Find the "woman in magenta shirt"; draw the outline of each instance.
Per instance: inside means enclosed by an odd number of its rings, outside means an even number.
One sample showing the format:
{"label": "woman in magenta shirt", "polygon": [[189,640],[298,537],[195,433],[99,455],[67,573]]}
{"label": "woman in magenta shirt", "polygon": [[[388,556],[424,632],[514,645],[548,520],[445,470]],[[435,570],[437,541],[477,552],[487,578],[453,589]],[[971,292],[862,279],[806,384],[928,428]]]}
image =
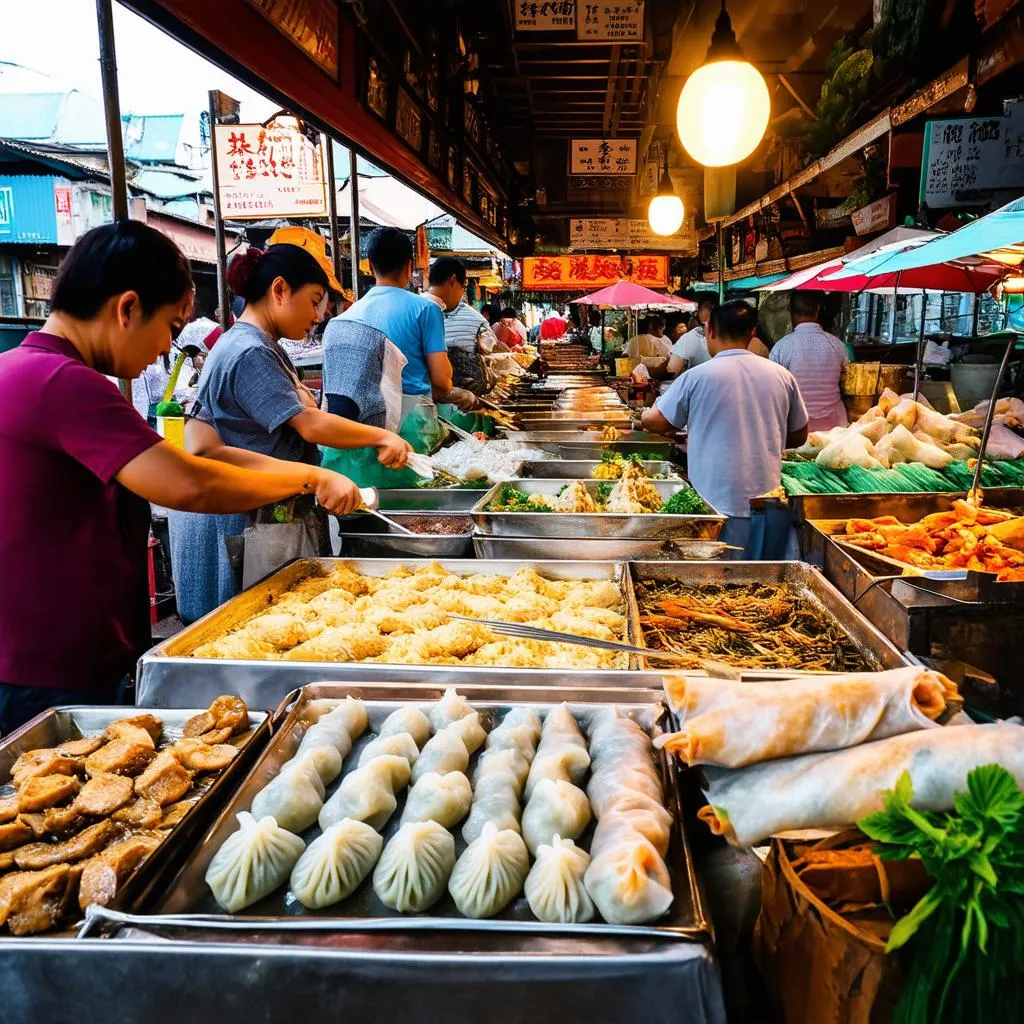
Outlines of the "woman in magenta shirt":
{"label": "woman in magenta shirt", "polygon": [[119,682],[150,642],[146,552],[150,501],[170,508],[213,513],[243,512],[297,494],[314,494],[327,510],[346,515],[360,504],[358,488],[344,476],[311,465],[246,454],[246,469],[217,459],[196,457],[168,444],[149,427],[106,375],[133,379],[164,353],[189,318],[193,287],[187,259],[167,237],[141,223],[127,221],[90,230],[65,256],[54,283],[51,313],[41,331],[30,333],[19,347],[0,356],[0,735],[45,709],[59,704],[113,702]]}

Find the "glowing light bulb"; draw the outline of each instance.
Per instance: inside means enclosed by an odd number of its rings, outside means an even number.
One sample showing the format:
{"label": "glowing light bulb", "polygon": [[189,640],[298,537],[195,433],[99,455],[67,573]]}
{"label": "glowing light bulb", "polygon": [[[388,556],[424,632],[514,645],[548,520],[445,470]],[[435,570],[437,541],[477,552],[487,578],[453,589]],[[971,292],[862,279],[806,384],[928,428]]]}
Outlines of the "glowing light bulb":
{"label": "glowing light bulb", "polygon": [[648,216],[649,224],[652,231],[661,236],[669,236],[675,234],[682,225],[684,217],[684,203],[676,194],[659,194],[652,198],[649,205]]}

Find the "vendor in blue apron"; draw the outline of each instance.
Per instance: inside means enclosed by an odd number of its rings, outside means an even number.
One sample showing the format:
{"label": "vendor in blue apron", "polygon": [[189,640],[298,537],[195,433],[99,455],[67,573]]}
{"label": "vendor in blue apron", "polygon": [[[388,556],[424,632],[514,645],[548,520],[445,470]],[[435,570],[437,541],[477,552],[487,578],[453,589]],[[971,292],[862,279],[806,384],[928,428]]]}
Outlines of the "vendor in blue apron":
{"label": "vendor in blue apron", "polygon": [[[395,228],[385,227],[372,232],[366,253],[377,285],[325,328],[323,347],[325,410],[370,424],[380,415],[380,402],[398,409],[399,433],[418,452],[429,453],[443,441],[444,432],[438,419],[435,402],[451,403],[467,413],[476,406],[476,396],[452,385],[452,369],[447,352],[443,317],[438,307],[408,289],[412,276],[413,246],[407,235]],[[409,470],[390,470],[357,451],[341,451],[323,448],[323,464],[354,479],[359,485],[389,488],[413,486],[418,478]],[[401,398],[397,398],[395,370],[401,368]],[[359,324],[371,331],[355,329],[350,325]]]}

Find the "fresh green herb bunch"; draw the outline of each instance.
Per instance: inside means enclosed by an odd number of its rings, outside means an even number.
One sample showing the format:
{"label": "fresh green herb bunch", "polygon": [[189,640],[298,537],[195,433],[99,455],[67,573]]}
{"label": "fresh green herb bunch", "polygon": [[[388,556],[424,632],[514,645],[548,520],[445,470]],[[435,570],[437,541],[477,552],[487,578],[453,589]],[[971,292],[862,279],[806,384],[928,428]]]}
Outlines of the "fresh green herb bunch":
{"label": "fresh green herb bunch", "polygon": [[616,485],[618,481],[605,481],[597,485],[596,492],[596,501],[602,506],[606,505],[610,497],[612,491]]}
{"label": "fresh green herb bunch", "polygon": [[892,861],[917,856],[935,884],[892,929],[886,951],[905,948],[908,959],[905,982],[892,1024],[990,1024],[1024,1020],[1024,795],[1011,773],[995,763],[974,769],[967,775],[967,791],[956,796],[952,813],[935,813],[912,808],[913,788],[909,773],[903,772],[894,789],[885,794],[884,810],[866,817],[857,824],[866,835],[882,844],[879,856]]}
{"label": "fresh green herb bunch", "polygon": [[601,463],[609,464],[623,461],[622,455],[615,451],[606,450],[602,452],[600,459]]}
{"label": "fresh green herb bunch", "polygon": [[709,510],[707,505],[695,490],[691,487],[686,487],[674,493],[664,502],[659,510],[661,514],[685,515],[690,514],[708,514]]}
{"label": "fresh green herb bunch", "polygon": [[492,502],[490,508],[495,511],[518,512],[547,512],[552,510],[543,505],[532,503],[529,495],[507,483],[499,492],[496,500]]}

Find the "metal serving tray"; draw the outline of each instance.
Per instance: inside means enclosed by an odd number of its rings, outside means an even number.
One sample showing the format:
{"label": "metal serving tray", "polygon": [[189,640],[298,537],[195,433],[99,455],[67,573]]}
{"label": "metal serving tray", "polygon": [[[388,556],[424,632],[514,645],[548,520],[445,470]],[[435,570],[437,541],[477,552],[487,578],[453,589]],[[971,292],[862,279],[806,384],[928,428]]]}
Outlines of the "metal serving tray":
{"label": "metal serving tray", "polygon": [[636,560],[701,561],[724,559],[735,553],[730,546],[715,540],[688,539],[666,540],[625,539],[525,537],[495,536],[477,533],[473,537],[473,547],[479,559],[504,558],[512,559],[557,558],[573,559],[583,555],[593,559],[632,561]]}
{"label": "metal serving tray", "polygon": [[[506,483],[496,485],[481,498],[471,511],[478,530],[486,534],[527,537],[582,537],[609,539],[673,539],[681,537],[712,540],[717,539],[726,518],[715,512],[703,515],[633,514],[604,513],[514,512],[488,511],[488,507]],[[555,495],[566,485],[563,479],[520,479],[506,482],[527,494]],[[687,486],[680,481],[651,481],[664,499]],[[583,481],[592,495],[604,480]]]}
{"label": "metal serving tray", "polygon": [[[714,583],[752,583],[787,584],[797,589],[802,597],[836,622],[861,651],[871,670],[875,671],[899,667],[910,663],[907,657],[863,615],[815,567],[803,562],[760,562],[744,561],[671,563],[635,561],[629,567],[633,583],[643,580],[678,580],[685,586],[696,586]],[[646,646],[635,590],[629,588],[628,597],[632,634],[638,638],[637,646]],[[763,673],[756,669],[742,669],[744,677],[756,678]],[[639,658],[643,667],[650,667],[644,658]],[[777,669],[762,674],[777,676]]]}
{"label": "metal serving tray", "polygon": [[[479,499],[483,489],[463,488],[395,488],[391,489],[378,489],[379,503],[379,510],[384,512],[399,511],[426,514],[433,512],[468,512]],[[373,517],[363,515],[362,519],[372,519]]]}
{"label": "metal serving tray", "polygon": [[[594,472],[602,464],[600,460],[586,460],[565,459],[548,461],[533,461],[522,463],[521,476],[531,478],[562,479],[595,479]],[[678,468],[672,463],[662,460],[645,460],[644,467],[648,473],[667,477],[671,479],[679,479]]]}
{"label": "metal serving tray", "polygon": [[604,441],[601,437],[601,431],[591,425],[588,430],[564,426],[553,429],[534,429],[514,430],[503,427],[503,432],[508,439],[519,441],[556,442],[560,444],[575,443],[601,446],[620,445],[628,442],[633,443],[642,442],[670,446],[671,442],[662,435],[638,430],[619,430],[619,437],[614,441]]}
{"label": "metal serving tray", "polygon": [[[213,915],[221,923],[233,923],[236,928],[278,930],[284,929],[406,933],[413,944],[418,933],[440,930],[479,933],[557,934],[620,937],[627,936],[704,941],[712,934],[684,829],[676,763],[662,754],[658,755],[668,806],[676,822],[666,862],[672,876],[675,901],[661,922],[639,926],[624,926],[602,923],[554,925],[535,920],[522,894],[503,912],[490,920],[462,918],[448,894],[423,915],[400,914],[384,906],[374,894],[369,876],[347,900],[318,912],[302,906],[282,888],[239,914],[226,915],[216,903],[203,879],[212,857],[237,827],[236,813],[249,809],[253,798],[294,754],[307,727],[338,700],[348,695],[365,699],[370,727],[346,759],[341,779],[355,767],[360,752],[390,713],[412,702],[425,710],[441,693],[420,687],[396,688],[318,684],[301,689],[271,746],[257,763],[172,883],[150,903],[154,915]],[[572,695],[570,707],[581,722],[603,708],[615,706],[641,724],[652,737],[661,733],[671,717],[655,693],[638,702],[636,691],[607,693],[598,700],[578,700]],[[560,691],[546,690],[505,693],[493,689],[489,695],[473,694],[471,702],[490,728],[512,707],[529,706],[542,713],[558,705],[568,695]],[[407,790],[399,794],[399,806],[382,833],[386,844],[398,829]],[[465,848],[459,823],[452,828],[458,856]],[[315,823],[303,836],[310,841],[321,833]],[[577,842],[588,848],[593,824]],[[467,773],[471,778],[478,754],[473,757]],[[194,922],[199,929],[210,921],[201,917]],[[340,784],[340,778],[328,788],[328,796]]]}
{"label": "metal serving tray", "polygon": [[[219,773],[194,804],[156,848],[130,875],[120,887],[111,904],[111,909],[131,911],[145,896],[183,862],[185,848],[201,829],[207,826],[227,795],[248,772],[270,736],[272,720],[267,712],[249,710],[249,721],[252,732],[234,760]],[[64,742],[102,733],[111,722],[149,711],[160,718],[164,726],[162,741],[179,739],[185,722],[207,708],[169,710],[150,708],[90,705],[51,708],[0,740],[0,776],[3,792],[13,792],[10,786],[11,769],[18,757],[29,750],[53,747]],[[48,932],[26,937],[31,940],[51,938],[61,932]],[[7,942],[11,937],[4,935],[0,942]]]}
{"label": "metal serving tray", "polygon": [[[155,707],[206,704],[222,692],[238,693],[251,706],[275,706],[292,690],[316,678],[345,681],[424,682],[441,687],[501,680],[507,685],[589,687],[660,687],[661,674],[619,670],[602,670],[472,667],[457,665],[394,665],[371,663],[336,663],[271,660],[195,659],[189,655],[199,645],[223,634],[268,607],[278,597],[309,575],[325,573],[344,563],[357,572],[380,576],[411,561],[408,557],[385,559],[344,559],[324,558],[296,560],[144,654],[138,665],[136,703]],[[614,579],[625,591],[630,585],[623,563],[604,561],[553,560],[510,561],[441,560],[440,564],[453,572],[507,574],[528,566],[554,579]]]}
{"label": "metal serving tray", "polygon": [[672,451],[672,442],[663,439],[659,441],[631,441],[597,442],[570,440],[558,443],[541,442],[540,446],[547,450],[552,451],[564,460],[582,460],[599,461],[605,452],[612,451],[625,455],[638,454],[647,459],[667,460]]}
{"label": "metal serving tray", "polygon": [[408,555],[418,558],[453,558],[472,557],[472,541],[473,523],[468,513],[426,513],[390,512],[387,517],[399,524],[433,515],[457,519],[466,531],[460,534],[419,534],[412,536],[388,529],[379,518],[363,515],[341,519],[341,553],[346,557],[397,557]]}

